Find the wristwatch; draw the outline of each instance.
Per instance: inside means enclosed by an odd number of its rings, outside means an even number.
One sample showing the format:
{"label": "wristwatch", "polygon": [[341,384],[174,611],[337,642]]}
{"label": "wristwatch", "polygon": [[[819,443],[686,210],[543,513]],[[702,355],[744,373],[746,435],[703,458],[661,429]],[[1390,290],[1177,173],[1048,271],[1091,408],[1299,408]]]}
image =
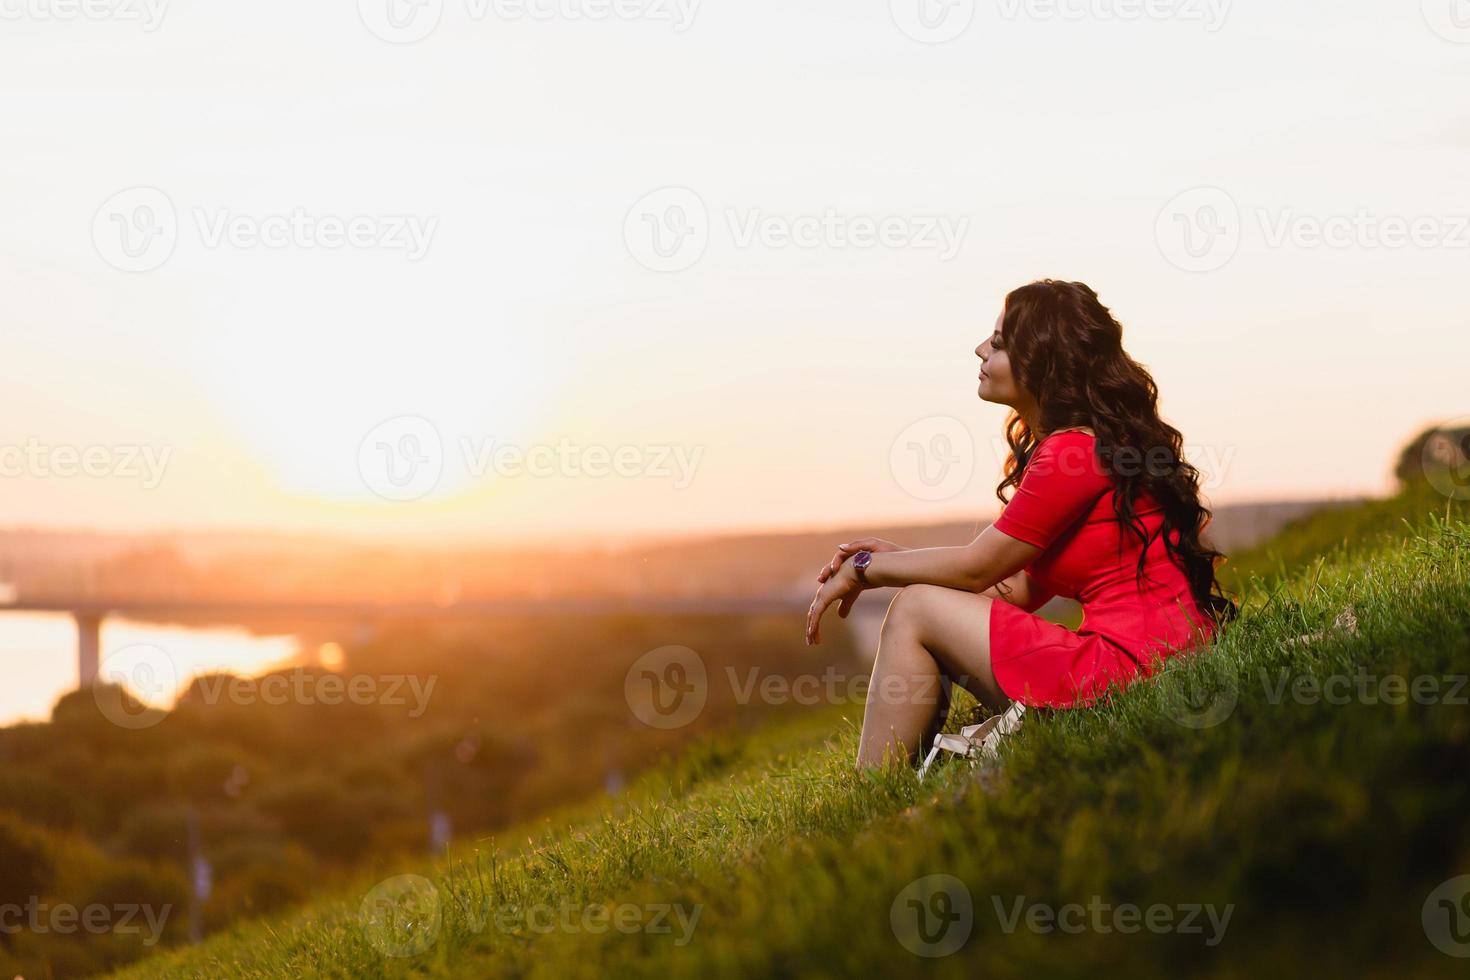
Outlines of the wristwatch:
{"label": "wristwatch", "polygon": [[870,586],[866,575],[866,571],[873,557],[871,552],[864,550],[855,554],[852,560],[853,567],[857,578],[860,583],[865,586]]}

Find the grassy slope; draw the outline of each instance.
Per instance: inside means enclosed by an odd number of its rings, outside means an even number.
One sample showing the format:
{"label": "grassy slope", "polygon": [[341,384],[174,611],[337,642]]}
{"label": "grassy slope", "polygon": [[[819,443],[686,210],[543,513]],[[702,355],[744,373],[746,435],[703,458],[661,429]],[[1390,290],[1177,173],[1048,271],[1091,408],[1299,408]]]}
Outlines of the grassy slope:
{"label": "grassy slope", "polygon": [[[1470,872],[1470,708],[1450,704],[1304,703],[1269,696],[1280,674],[1440,676],[1470,672],[1470,524],[1433,517],[1408,544],[1380,534],[1439,503],[1409,495],[1359,518],[1373,540],[1343,552],[1336,537],[1307,521],[1277,541],[1275,553],[1299,562],[1328,553],[1288,579],[1252,585],[1243,619],[1216,648],[1122,694],[1103,710],[1033,717],[986,788],[961,765],[949,765],[923,788],[905,774],[873,779],[851,775],[852,720],[830,711],[744,743],[711,741],[675,768],[641,782],[615,812],[547,831],[517,853],[483,844],[480,855],[436,870],[444,926],[429,951],[413,958],[384,958],[369,943],[357,916],[361,892],[272,925],[250,925],[137,965],[134,976],[551,976],[911,973],[1008,977],[1126,972],[1142,976],[1267,974],[1460,975],[1463,964],[1433,950],[1419,924],[1424,897],[1443,879]],[[1233,904],[1224,941],[1210,948],[1201,935],[1002,932],[993,902],[1011,907],[1019,896],[1045,903]],[[896,940],[888,917],[897,894],[916,877],[955,874],[974,896],[975,931],[959,953],[921,961]],[[602,902],[699,906],[692,942],[676,946],[677,934],[501,929],[487,910]],[[1192,729],[1174,720],[1213,694],[1235,707],[1218,726]],[[1350,603],[1359,629],[1302,646],[1283,641],[1325,627]]]}

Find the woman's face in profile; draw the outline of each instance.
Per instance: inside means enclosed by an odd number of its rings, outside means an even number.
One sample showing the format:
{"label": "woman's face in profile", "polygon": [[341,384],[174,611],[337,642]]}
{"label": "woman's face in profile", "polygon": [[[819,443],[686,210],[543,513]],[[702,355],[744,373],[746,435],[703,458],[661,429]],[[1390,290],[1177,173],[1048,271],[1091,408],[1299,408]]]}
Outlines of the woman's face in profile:
{"label": "woman's face in profile", "polygon": [[982,365],[979,377],[980,383],[978,393],[981,400],[1016,407],[1025,397],[1012,373],[1008,355],[1002,346],[1001,327],[1004,317],[1004,309],[994,324],[993,333],[976,348],[976,354],[981,359]]}

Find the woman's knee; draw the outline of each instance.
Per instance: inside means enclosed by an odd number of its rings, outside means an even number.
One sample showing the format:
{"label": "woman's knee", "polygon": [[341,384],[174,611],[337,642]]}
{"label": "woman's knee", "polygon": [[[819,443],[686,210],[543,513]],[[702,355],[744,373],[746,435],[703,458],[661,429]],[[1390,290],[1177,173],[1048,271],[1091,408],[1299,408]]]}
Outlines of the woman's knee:
{"label": "woman's knee", "polygon": [[900,588],[890,603],[883,625],[885,631],[904,629],[918,629],[924,620],[927,610],[932,609],[934,597],[945,590],[938,586],[923,584],[915,584]]}

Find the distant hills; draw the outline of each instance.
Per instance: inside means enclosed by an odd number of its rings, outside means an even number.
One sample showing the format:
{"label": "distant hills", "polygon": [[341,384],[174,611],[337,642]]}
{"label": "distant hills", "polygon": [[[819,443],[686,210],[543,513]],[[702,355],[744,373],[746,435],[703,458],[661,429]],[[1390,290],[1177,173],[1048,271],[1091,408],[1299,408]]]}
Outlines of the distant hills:
{"label": "distant hills", "polygon": [[[28,530],[0,532],[0,581],[24,597],[114,595],[211,600],[425,601],[451,605],[459,601],[588,596],[785,596],[810,590],[816,570],[839,542],[873,534],[914,548],[968,542],[994,517],[981,520],[918,525],[840,526],[827,529],[708,536],[614,549],[592,546],[580,553],[559,549],[421,547],[349,541],[314,535],[215,533],[130,536],[115,534]],[[1259,543],[1293,519],[1320,509],[1355,504],[1356,498],[1251,503],[1218,507],[1208,535],[1226,554]]]}

